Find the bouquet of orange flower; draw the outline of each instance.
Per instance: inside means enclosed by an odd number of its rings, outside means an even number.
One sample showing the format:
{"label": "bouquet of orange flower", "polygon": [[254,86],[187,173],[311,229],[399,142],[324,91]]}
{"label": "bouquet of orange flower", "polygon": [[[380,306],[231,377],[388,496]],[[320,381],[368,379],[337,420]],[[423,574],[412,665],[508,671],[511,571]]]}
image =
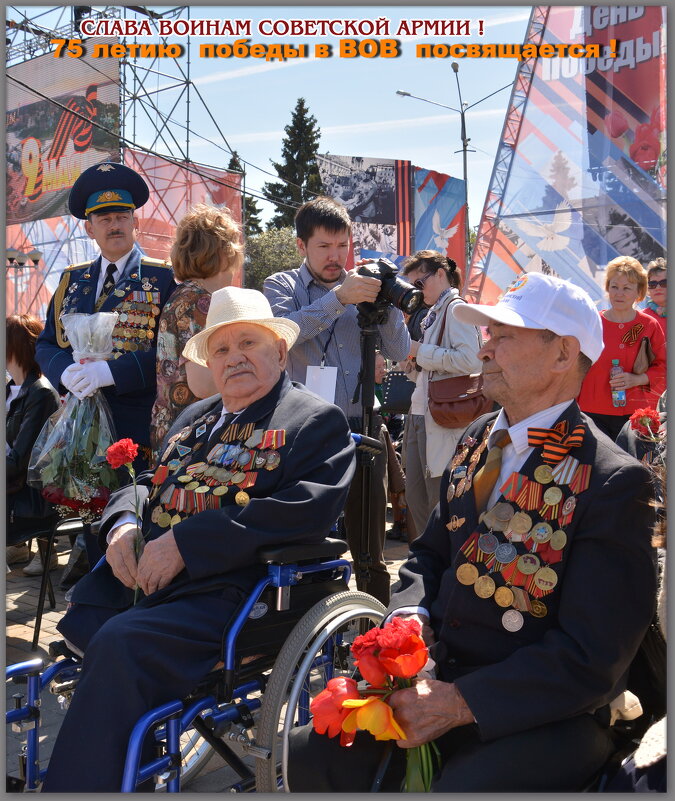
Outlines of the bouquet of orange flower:
{"label": "bouquet of orange flower", "polygon": [[[314,698],[310,705],[314,729],[319,733],[334,737],[340,734],[340,745],[351,746],[358,730],[369,731],[378,740],[406,740],[406,734],[396,720],[387,699],[396,690],[412,686],[414,678],[427,662],[428,650],[421,637],[419,622],[395,617],[382,628],[375,628],[355,638],[351,650],[355,663],[367,685],[360,692],[358,683],[353,678],[341,677],[329,680],[325,689]],[[404,790],[408,792],[428,792],[439,755],[434,742],[406,750],[407,765]]]}
{"label": "bouquet of orange flower", "polygon": [[[142,534],[142,517],[140,511],[135,469],[132,464],[138,453],[138,445],[129,438],[123,438],[114,443],[107,448],[106,455],[107,462],[114,469],[126,467],[132,480],[134,488],[134,504],[137,521],[138,533],[135,542],[134,552],[137,562],[143,550],[144,542]],[[136,604],[139,590],[138,584],[134,590],[134,605]]]}

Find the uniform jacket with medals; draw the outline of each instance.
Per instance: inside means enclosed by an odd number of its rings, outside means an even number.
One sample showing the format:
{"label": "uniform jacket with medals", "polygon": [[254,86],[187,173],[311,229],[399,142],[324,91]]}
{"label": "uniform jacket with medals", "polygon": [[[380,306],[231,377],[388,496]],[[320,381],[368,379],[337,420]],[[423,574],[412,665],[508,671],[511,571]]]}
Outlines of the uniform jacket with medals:
{"label": "uniform jacket with medals", "polygon": [[[341,512],[354,470],[354,447],[344,413],[298,385],[292,383],[284,372],[272,390],[228,423],[228,417],[209,443],[210,433],[224,406],[218,396],[194,403],[181,414],[167,434],[157,468],[138,476],[140,504],[143,510],[143,530],[148,541],[172,529],[186,567],[168,585],[145,600],[152,605],[182,595],[213,590],[232,585],[248,590],[267,570],[255,562],[258,549],[277,544],[322,542]],[[72,599],[76,602],[119,608],[129,605],[134,593],[123,586],[105,564],[79,581]],[[132,484],[113,493],[103,516],[100,535],[103,541],[122,513],[134,511],[134,492]],[[209,490],[198,492],[193,482]]]}
{"label": "uniform jacket with medals", "polygon": [[116,385],[102,388],[110,407],[118,438],[129,437],[140,445],[149,446],[150,415],[156,394],[156,346],[157,326],[161,310],[176,286],[171,268],[165,262],[143,256],[135,246],[127,260],[123,273],[100,307],[96,309],[96,295],[101,266],[101,256],[92,262],[74,265],[64,270],[61,280],[49,306],[45,328],[37,340],[36,359],[42,370],[54,387],[59,388],[62,372],[73,363],[72,349],[65,337],[60,317],[68,313],[118,312],[120,316],[113,332],[113,357],[108,363]]}
{"label": "uniform jacket with medals", "polygon": [[[656,576],[650,539],[654,520],[649,471],[604,436],[573,402],[553,426],[566,435],[583,435],[557,464],[550,464],[553,476],[537,468],[545,464],[543,446],[536,446],[521,469],[501,485],[500,507],[479,522],[472,483],[466,480],[485,463],[487,435],[496,414],[485,415],[469,426],[442,478],[440,500],[423,535],[412,544],[409,561],[401,567],[401,588],[392,598],[390,610],[417,605],[429,610],[437,644],[431,651],[439,666],[439,679],[455,681],[476,719],[483,741],[598,710],[625,689],[627,671],[654,613]],[[516,512],[520,516],[515,526],[522,534],[511,532],[508,517]],[[555,491],[544,500],[544,492],[553,487]]]}

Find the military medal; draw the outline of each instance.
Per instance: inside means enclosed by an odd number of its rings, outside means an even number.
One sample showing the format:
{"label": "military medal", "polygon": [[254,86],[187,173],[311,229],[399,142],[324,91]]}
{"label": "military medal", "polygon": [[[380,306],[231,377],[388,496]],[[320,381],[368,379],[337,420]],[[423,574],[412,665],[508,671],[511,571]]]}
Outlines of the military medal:
{"label": "military medal", "polygon": [[534,584],[541,590],[545,592],[551,591],[556,585],[558,581],[558,576],[552,568],[548,567],[541,567],[534,575]]}
{"label": "military medal", "polygon": [[456,573],[457,580],[462,584],[468,586],[472,585],[478,579],[478,570],[475,565],[467,562],[458,567]]}
{"label": "military medal", "polygon": [[533,541],[542,544],[548,542],[551,538],[553,531],[551,525],[542,521],[533,526],[531,530],[530,535]]}
{"label": "military medal", "polygon": [[177,477],[177,480],[182,483],[192,482],[192,477],[189,475],[181,475]]}
{"label": "military medal", "polygon": [[158,524],[158,517],[162,514],[163,510],[162,505],[157,505],[159,506],[155,506],[151,514],[151,521],[156,524]]}
{"label": "military medal", "polygon": [[164,528],[168,528],[171,524],[171,515],[167,512],[162,512],[157,519],[157,523],[160,527]]}
{"label": "military medal", "polygon": [[462,517],[460,519],[457,515],[453,515],[450,520],[446,525],[446,528],[453,532],[457,531],[465,522],[466,518]]}
{"label": "military medal", "polygon": [[510,543],[502,543],[495,550],[494,554],[496,561],[504,565],[511,563],[517,556],[517,551],[514,545]]}
{"label": "military medal", "polygon": [[572,513],[576,506],[577,500],[575,496],[569,496],[565,501],[562,508],[562,514],[566,516]]}
{"label": "military medal", "polygon": [[520,572],[527,575],[535,574],[540,567],[540,560],[535,554],[527,553],[529,554],[524,554],[519,557],[517,563],[517,567]]}
{"label": "military medal", "polygon": [[521,629],[524,623],[523,615],[518,611],[514,609],[508,609],[502,616],[502,624],[505,629],[510,632],[515,632]]}
{"label": "military medal", "polygon": [[265,469],[270,470],[274,470],[280,463],[281,459],[280,455],[278,451],[273,450],[269,452],[266,458]]}
{"label": "military medal", "polygon": [[206,429],[206,424],[202,424],[196,429],[196,433],[195,431],[197,437],[200,437],[205,433]]}
{"label": "military medal", "polygon": [[455,487],[453,483],[449,482],[446,495],[447,501],[449,503],[452,501],[455,495]]}
{"label": "military medal", "polygon": [[473,586],[477,596],[484,599],[491,597],[495,591],[495,581],[488,575],[481,575],[475,582]]}
{"label": "military medal", "polygon": [[494,599],[498,606],[505,608],[511,607],[514,597],[513,593],[509,587],[501,586],[495,590]]}
{"label": "military medal", "polygon": [[491,554],[495,552],[499,544],[499,542],[493,534],[485,533],[480,535],[478,542],[478,548],[486,554]]}
{"label": "military medal", "polygon": [[559,503],[562,499],[562,492],[559,487],[552,486],[548,488],[544,493],[543,498],[544,502],[550,506],[554,506]]}
{"label": "military medal", "polygon": [[551,536],[550,543],[550,547],[556,551],[562,550],[566,544],[567,540],[567,534],[561,529],[557,529]]}
{"label": "military medal", "polygon": [[244,506],[248,504],[250,500],[249,494],[242,490],[241,490],[236,493],[235,497],[235,501],[237,505]]}
{"label": "military medal", "polygon": [[170,522],[172,527],[182,522],[182,519],[180,515],[177,514],[172,517]]}
{"label": "military medal", "polygon": [[224,495],[228,490],[227,486],[220,485],[216,486],[213,490],[213,495],[218,496]]}
{"label": "military medal", "polygon": [[553,475],[552,468],[548,465],[543,464],[538,466],[534,471],[534,476],[535,480],[541,484],[546,484],[550,483],[553,479]]}
{"label": "military medal", "polygon": [[547,609],[544,603],[536,599],[532,601],[530,612],[533,616],[537,618],[541,618],[545,617],[547,613]]}

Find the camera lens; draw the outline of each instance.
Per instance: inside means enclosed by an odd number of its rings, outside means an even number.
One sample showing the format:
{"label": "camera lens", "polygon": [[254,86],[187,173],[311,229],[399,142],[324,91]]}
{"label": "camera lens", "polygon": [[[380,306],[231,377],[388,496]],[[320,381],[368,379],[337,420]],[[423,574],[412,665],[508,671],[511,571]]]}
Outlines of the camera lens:
{"label": "camera lens", "polygon": [[382,285],[381,294],[387,301],[407,314],[411,314],[419,308],[423,301],[423,292],[417,289],[410,284],[398,277],[393,277],[388,280],[383,280]]}

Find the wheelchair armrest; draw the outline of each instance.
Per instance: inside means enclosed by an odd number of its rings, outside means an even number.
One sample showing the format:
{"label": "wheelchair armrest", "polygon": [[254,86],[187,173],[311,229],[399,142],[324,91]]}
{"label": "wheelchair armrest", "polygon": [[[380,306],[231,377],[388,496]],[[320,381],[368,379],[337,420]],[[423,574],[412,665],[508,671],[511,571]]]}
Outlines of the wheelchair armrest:
{"label": "wheelchair armrest", "polygon": [[265,548],[261,549],[257,552],[258,562],[265,564],[282,564],[297,563],[303,561],[318,561],[322,559],[336,558],[346,552],[348,548],[347,544],[344,540],[327,537],[319,544],[297,544]]}

